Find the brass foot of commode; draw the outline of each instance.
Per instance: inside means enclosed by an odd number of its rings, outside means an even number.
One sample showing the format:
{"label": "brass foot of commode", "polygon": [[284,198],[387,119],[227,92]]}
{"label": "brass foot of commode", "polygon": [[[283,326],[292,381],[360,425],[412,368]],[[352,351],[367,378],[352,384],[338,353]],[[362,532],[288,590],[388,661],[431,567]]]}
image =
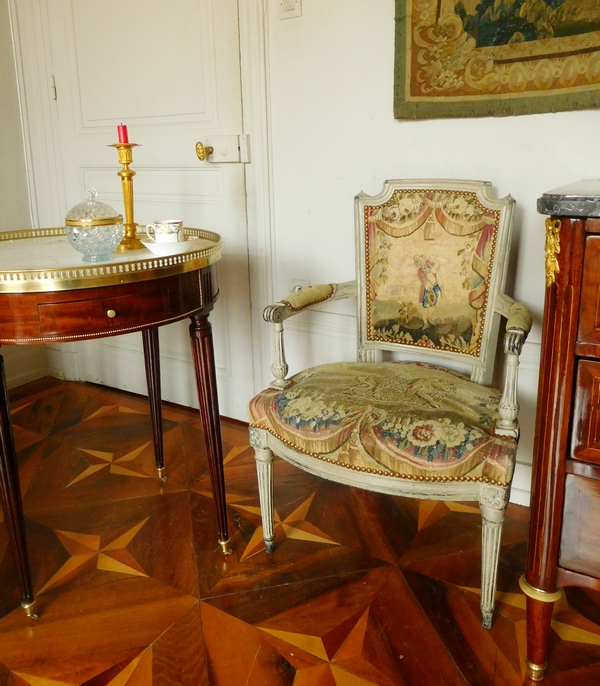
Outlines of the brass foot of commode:
{"label": "brass foot of commode", "polygon": [[219,541],[219,545],[221,546],[223,554],[227,556],[232,554],[233,550],[232,549],[228,547],[229,542],[229,538],[224,541]]}
{"label": "brass foot of commode", "polygon": [[32,619],[39,619],[38,615],[33,612],[33,607],[35,603],[35,601],[29,602],[22,601],[21,605],[25,612],[28,617]]}
{"label": "brass foot of commode", "polygon": [[527,677],[533,681],[540,681],[543,679],[547,664],[545,661],[542,665],[539,665],[532,663],[526,658],[527,672]]}
{"label": "brass foot of commode", "polygon": [[157,474],[160,481],[164,483],[165,482],[167,481],[167,477],[164,473],[164,469],[166,468],[157,468]]}

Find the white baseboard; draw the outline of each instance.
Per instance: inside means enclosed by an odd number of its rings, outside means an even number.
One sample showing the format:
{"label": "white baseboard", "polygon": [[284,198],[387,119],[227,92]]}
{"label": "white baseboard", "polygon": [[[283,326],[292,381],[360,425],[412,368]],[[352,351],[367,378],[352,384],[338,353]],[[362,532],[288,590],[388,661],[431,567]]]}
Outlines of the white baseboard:
{"label": "white baseboard", "polygon": [[46,376],[50,375],[46,346],[41,345],[27,346],[16,346],[10,345],[1,347],[0,354],[4,357],[5,363],[5,369],[7,384],[9,389],[37,380]]}
{"label": "white baseboard", "polygon": [[528,507],[530,504],[532,469],[530,465],[517,462],[512,485],[510,498],[510,502]]}
{"label": "white baseboard", "polygon": [[74,381],[83,381],[80,371],[77,343],[64,343],[57,345],[51,345],[47,346],[48,373],[52,377]]}

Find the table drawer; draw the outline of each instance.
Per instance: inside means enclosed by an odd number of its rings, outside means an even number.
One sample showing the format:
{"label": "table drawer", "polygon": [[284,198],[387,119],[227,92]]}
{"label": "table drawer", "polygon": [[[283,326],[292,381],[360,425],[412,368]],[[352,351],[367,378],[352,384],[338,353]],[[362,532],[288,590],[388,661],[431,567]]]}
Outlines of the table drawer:
{"label": "table drawer", "polygon": [[559,565],[564,568],[595,577],[600,577],[600,528],[597,523],[600,519],[600,481],[568,474],[565,483],[565,500],[563,512],[563,520],[559,558]]}
{"label": "table drawer", "polygon": [[0,343],[40,343],[54,341],[65,341],[112,335],[138,330],[151,326],[159,326],[182,318],[211,304],[218,295],[213,265],[198,271],[192,271],[174,276],[113,286],[59,292],[16,294],[7,294],[3,300],[4,307],[0,311]]}
{"label": "table drawer", "polygon": [[87,336],[96,334],[108,334],[122,330],[131,330],[178,317],[200,307],[199,283],[196,275],[192,274],[155,280],[137,284],[134,291],[128,286],[105,290],[102,297],[91,298],[89,292],[74,299],[72,292],[67,299],[56,302],[39,303],[37,307],[40,332],[44,335],[70,336],[74,335]]}
{"label": "table drawer", "polygon": [[580,360],[577,367],[576,383],[572,418],[571,451],[571,458],[593,463],[600,464],[600,361]]}
{"label": "table drawer", "polygon": [[169,305],[161,295],[157,299],[156,294],[143,294],[135,298],[124,296],[99,300],[84,300],[71,302],[42,304],[38,305],[38,313],[40,330],[43,335],[49,335],[90,334],[96,332],[103,332],[107,330],[143,326],[147,321],[150,312],[152,318],[165,316]]}

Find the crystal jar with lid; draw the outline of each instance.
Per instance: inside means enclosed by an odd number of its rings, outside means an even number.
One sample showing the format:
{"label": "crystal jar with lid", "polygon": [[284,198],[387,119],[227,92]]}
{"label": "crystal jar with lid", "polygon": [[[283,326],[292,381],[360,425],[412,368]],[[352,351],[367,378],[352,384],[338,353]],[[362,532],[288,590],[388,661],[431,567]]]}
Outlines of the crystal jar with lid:
{"label": "crystal jar with lid", "polygon": [[97,192],[94,188],[87,188],[87,200],[73,207],[67,214],[65,220],[65,231],[70,244],[77,250],[83,254],[83,260],[89,262],[99,262],[109,260],[112,252],[120,243],[124,234],[123,217],[108,205],[96,200]]}

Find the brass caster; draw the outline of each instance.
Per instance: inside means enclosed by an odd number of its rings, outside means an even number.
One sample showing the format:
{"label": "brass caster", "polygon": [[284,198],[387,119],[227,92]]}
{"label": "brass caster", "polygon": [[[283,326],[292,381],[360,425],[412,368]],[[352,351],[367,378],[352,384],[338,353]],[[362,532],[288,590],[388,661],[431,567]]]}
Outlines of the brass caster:
{"label": "brass caster", "polygon": [[164,473],[164,468],[157,468],[157,474],[160,481],[164,483],[167,481],[167,477]]}
{"label": "brass caster", "polygon": [[219,541],[219,545],[221,546],[223,554],[226,556],[230,555],[234,552],[233,551],[232,549],[228,547],[229,541],[229,539],[228,539],[224,541]]}
{"label": "brass caster", "polygon": [[532,663],[526,658],[527,672],[527,677],[533,681],[540,681],[543,679],[545,671],[547,666],[547,662],[545,662],[541,665],[537,665]]}
{"label": "brass caster", "polygon": [[21,605],[27,616],[28,617],[35,620],[39,619],[38,615],[33,612],[33,607],[35,603],[35,601],[29,602],[22,601]]}

